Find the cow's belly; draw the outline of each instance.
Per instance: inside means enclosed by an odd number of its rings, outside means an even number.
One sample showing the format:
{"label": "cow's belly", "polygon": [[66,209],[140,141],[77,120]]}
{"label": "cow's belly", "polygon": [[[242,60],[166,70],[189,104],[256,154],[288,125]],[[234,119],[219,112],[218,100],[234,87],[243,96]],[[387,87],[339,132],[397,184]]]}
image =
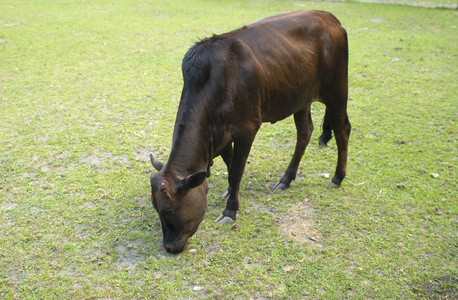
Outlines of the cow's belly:
{"label": "cow's belly", "polygon": [[303,109],[310,107],[311,103],[318,100],[317,90],[313,88],[298,92],[296,95],[290,95],[280,94],[265,100],[262,105],[261,111],[262,113],[262,122],[276,122],[284,119]]}

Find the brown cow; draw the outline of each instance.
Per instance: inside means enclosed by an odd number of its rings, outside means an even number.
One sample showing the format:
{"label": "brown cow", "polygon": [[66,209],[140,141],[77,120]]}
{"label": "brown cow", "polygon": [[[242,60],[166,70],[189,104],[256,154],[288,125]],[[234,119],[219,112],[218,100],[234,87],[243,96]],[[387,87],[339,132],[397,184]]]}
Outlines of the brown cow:
{"label": "brown cow", "polygon": [[319,139],[321,145],[326,145],[334,132],[338,148],[338,157],[335,175],[327,187],[339,187],[346,174],[347,150],[351,127],[347,116],[348,72],[348,45],[346,32],[339,22],[331,13],[318,11],[300,11],[274,16],[260,20],[233,31],[202,40],[191,47],[183,58],[182,69],[184,84],[175,124],[171,151],[168,162],[164,165],[150,154],[152,165],[160,172],[151,174],[152,202],[160,217],[163,233],[163,245],[168,252],[177,253],[183,250],[189,237],[195,233],[204,216],[206,209],[207,178],[214,158],[221,155],[228,168],[228,179],[227,206],[217,221],[222,224],[232,223],[236,218],[236,213],[239,208],[239,193],[240,183],[253,140],[262,122],[276,122],[293,114],[297,130],[297,143],[291,162],[275,189],[286,189],[295,178],[300,161],[309,142],[313,127],[310,111],[311,103],[318,100],[326,106],[322,135]]}

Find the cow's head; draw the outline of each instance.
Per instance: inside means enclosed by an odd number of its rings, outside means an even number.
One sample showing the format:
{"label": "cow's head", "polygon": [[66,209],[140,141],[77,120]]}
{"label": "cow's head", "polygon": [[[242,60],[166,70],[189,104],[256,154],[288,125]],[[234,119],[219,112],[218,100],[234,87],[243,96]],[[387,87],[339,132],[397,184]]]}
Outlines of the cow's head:
{"label": "cow's head", "polygon": [[171,176],[165,175],[163,171],[164,165],[150,154],[151,163],[159,172],[153,173],[150,178],[152,193],[152,203],[159,216],[161,223],[163,235],[163,245],[167,252],[174,253],[178,253],[183,251],[187,241],[197,230],[204,216],[207,206],[206,195],[208,191],[208,186],[206,180],[207,172],[199,172],[185,177]]}

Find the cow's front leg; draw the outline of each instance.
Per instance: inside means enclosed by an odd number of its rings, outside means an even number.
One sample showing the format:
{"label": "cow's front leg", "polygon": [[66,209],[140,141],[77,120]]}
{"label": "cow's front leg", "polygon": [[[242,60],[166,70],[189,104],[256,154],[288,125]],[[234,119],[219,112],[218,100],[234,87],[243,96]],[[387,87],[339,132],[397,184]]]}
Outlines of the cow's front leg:
{"label": "cow's front leg", "polygon": [[216,220],[219,224],[228,224],[233,223],[236,219],[236,214],[239,207],[239,194],[240,184],[244,171],[247,159],[254,139],[255,132],[251,135],[245,135],[244,137],[240,138],[234,140],[234,148],[231,162],[229,168],[229,176],[228,174],[229,186],[228,192],[229,194],[225,210],[222,213]]}

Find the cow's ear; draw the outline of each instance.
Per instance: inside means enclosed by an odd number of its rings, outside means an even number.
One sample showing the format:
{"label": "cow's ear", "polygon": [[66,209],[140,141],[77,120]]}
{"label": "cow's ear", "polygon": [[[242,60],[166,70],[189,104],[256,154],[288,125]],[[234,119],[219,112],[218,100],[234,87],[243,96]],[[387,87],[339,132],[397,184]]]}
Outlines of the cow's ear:
{"label": "cow's ear", "polygon": [[180,192],[186,192],[191,189],[201,185],[203,183],[207,176],[207,172],[197,172],[199,173],[192,174],[185,178],[180,181],[177,187],[177,191]]}
{"label": "cow's ear", "polygon": [[149,155],[151,163],[153,166],[157,171],[161,171],[164,165],[163,163],[162,163],[157,159],[152,155],[154,154],[151,154]]}

